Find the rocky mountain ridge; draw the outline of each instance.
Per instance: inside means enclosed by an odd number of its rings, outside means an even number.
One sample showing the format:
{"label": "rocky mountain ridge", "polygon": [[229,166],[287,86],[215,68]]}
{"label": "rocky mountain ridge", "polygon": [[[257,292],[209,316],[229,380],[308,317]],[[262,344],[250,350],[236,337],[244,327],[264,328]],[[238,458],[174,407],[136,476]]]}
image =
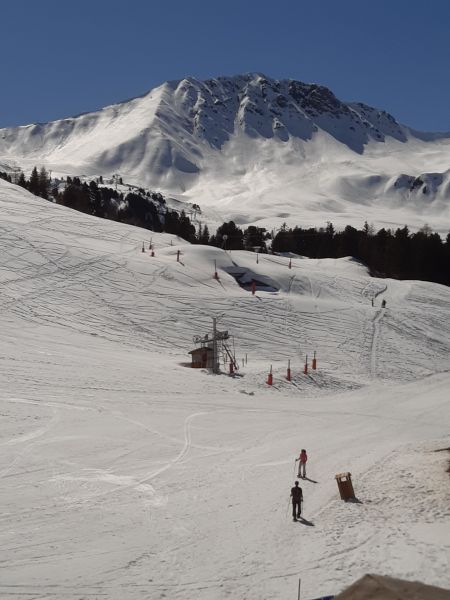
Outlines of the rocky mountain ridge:
{"label": "rocky mountain ridge", "polygon": [[328,213],[351,213],[356,204],[374,207],[374,216],[382,210],[405,208],[416,216],[430,211],[435,215],[448,214],[450,193],[449,160],[450,135],[417,132],[399,123],[388,113],[357,102],[346,103],[340,100],[326,87],[288,79],[276,81],[257,72],[233,77],[220,77],[203,81],[192,78],[168,82],[140,97],[93,112],[48,123],[0,130],[0,164],[16,163],[26,168],[37,163],[62,174],[107,175],[120,172],[126,181],[140,185],[147,185],[183,199],[210,206],[212,220],[232,217],[243,223],[295,218],[317,208]]}

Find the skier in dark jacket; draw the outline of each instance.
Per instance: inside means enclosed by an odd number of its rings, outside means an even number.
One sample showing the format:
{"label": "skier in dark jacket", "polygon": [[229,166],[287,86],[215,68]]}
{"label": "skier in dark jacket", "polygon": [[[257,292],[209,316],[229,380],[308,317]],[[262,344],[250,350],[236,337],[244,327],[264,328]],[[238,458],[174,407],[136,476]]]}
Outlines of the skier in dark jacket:
{"label": "skier in dark jacket", "polygon": [[295,480],[295,484],[291,491],[292,504],[293,512],[293,520],[297,522],[297,519],[301,517],[301,504],[303,500],[302,488],[299,487],[299,482]]}

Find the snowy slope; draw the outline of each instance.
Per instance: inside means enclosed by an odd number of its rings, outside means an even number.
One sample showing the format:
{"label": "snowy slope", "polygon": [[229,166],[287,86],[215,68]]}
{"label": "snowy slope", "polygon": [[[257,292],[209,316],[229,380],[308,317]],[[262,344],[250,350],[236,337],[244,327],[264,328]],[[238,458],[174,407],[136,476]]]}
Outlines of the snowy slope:
{"label": "snowy slope", "polygon": [[[450,587],[447,454],[432,451],[449,446],[448,357],[450,344],[449,289],[432,283],[374,279],[352,259],[326,260],[291,259],[264,255],[256,265],[254,254],[187,245],[172,236],[152,233],[156,257],[140,251],[149,233],[131,226],[100,220],[39,199],[0,180],[0,288],[1,300],[0,441],[1,562],[0,592],[1,598],[104,597],[120,600],[171,597],[185,599],[289,597],[296,593],[298,577],[302,578],[303,598],[337,592],[364,572],[381,572]],[[184,368],[194,335],[210,331],[212,315],[220,317],[219,327],[234,333],[237,358],[249,357],[236,378]],[[286,512],[293,475],[293,459],[301,446],[309,451],[303,523],[292,523]],[[343,504],[338,497],[333,474],[350,469],[361,504]],[[318,352],[319,370],[306,376],[300,373],[305,353]],[[251,278],[272,287],[273,292],[258,290],[254,298],[244,285]],[[292,360],[293,383],[284,380],[287,359]],[[270,363],[274,371],[273,389],[264,384]],[[212,279],[215,259],[221,281]],[[242,277],[244,286],[238,285],[233,274]]]}
{"label": "snowy slope", "polygon": [[258,73],[200,81],[192,78],[166,83],[141,97],[91,113],[48,123],[0,130],[0,164],[16,164],[29,169],[36,164],[46,166],[55,173],[86,175],[108,175],[119,172],[127,182],[151,187],[201,205],[205,209],[204,218],[213,224],[232,218],[240,224],[257,223],[271,229],[286,221],[291,224],[317,225],[331,219],[339,226],[351,223],[359,226],[367,219],[378,226],[409,225],[415,229],[427,222],[434,228],[446,234],[450,220],[449,134],[429,134],[414,131],[398,123],[391,115],[363,104],[341,102],[326,87],[289,80],[273,80]]}

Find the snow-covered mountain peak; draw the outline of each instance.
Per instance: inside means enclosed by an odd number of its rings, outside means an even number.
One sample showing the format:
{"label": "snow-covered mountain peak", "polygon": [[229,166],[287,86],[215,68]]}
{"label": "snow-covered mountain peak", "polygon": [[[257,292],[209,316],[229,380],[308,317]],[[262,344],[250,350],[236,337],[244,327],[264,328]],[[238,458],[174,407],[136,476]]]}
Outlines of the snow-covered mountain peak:
{"label": "snow-covered mountain peak", "polygon": [[214,148],[220,149],[232,135],[241,131],[252,137],[273,138],[285,141],[292,137],[307,140],[318,130],[322,129],[358,153],[362,153],[365,145],[369,140],[382,141],[389,135],[401,141],[406,141],[406,132],[393,117],[384,111],[379,111],[360,103],[347,104],[337,99],[330,89],[316,84],[307,84],[292,79],[284,80],[271,79],[260,73],[250,73],[231,77],[221,77],[204,81],[188,78],[173,83],[168,89],[171,105],[176,108],[180,116],[185,117],[188,131]]}
{"label": "snow-covered mountain peak", "polygon": [[[53,154],[56,146],[66,145],[72,136],[107,128],[109,135],[114,128],[122,134],[122,142],[153,126],[170,138],[179,133],[178,128],[200,141],[205,141],[214,148],[220,149],[232,135],[241,131],[253,137],[276,138],[286,142],[290,137],[309,139],[316,130],[323,129],[359,153],[370,139],[383,141],[386,134],[405,142],[405,132],[392,116],[360,103],[347,104],[337,99],[330,89],[317,84],[308,84],[293,80],[275,80],[258,72],[230,77],[220,77],[203,81],[190,77],[177,81],[168,82],[141,96],[91,112],[53,122],[0,130],[1,150],[6,153],[27,141],[22,153],[29,155],[36,151],[48,150]],[[122,128],[123,121],[129,117],[135,127],[128,123]],[[164,126],[170,123],[170,131]],[[97,138],[100,146],[102,140]]]}
{"label": "snow-covered mountain peak", "polygon": [[[401,124],[389,113],[358,102],[343,102],[325,86],[288,79],[276,80],[259,72],[219,77],[202,81],[192,77],[167,82],[139,97],[89,113],[48,123],[0,130],[0,164],[16,164],[26,169],[42,165],[59,174],[95,176],[120,173],[124,181],[149,187],[201,205],[205,219],[211,224],[232,218],[242,224],[257,223],[272,229],[287,220],[292,224],[319,224],[331,219],[338,225],[355,224],[359,226],[367,219],[376,225],[421,227],[425,222],[444,233],[448,228],[450,186],[449,163],[450,135],[417,132]],[[430,174],[440,175],[432,185],[417,186],[403,182],[425,181]]]}

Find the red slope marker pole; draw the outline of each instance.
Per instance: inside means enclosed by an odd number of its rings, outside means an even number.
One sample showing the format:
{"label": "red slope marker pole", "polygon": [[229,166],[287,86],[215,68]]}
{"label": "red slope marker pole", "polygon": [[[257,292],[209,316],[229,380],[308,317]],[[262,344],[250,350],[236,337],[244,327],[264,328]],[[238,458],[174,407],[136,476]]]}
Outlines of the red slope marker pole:
{"label": "red slope marker pole", "polygon": [[314,354],[312,362],[312,369],[315,370],[317,369],[317,362],[316,355],[316,351],[314,351]]}
{"label": "red slope marker pole", "polygon": [[271,386],[273,385],[273,377],[272,370],[272,366],[271,364],[267,380],[267,384]]}
{"label": "red slope marker pole", "polygon": [[304,368],[304,374],[306,375],[308,372],[308,356],[306,355],[305,363]]}
{"label": "red slope marker pole", "polygon": [[291,375],[290,360],[288,360],[287,374],[286,377],[288,381],[291,381]]}

